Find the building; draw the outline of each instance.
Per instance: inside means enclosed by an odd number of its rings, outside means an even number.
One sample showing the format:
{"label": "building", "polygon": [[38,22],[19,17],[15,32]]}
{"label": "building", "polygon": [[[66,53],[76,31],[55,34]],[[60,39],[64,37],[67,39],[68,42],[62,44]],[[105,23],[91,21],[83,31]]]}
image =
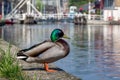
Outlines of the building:
{"label": "building", "polygon": [[116,21],[120,20],[120,14],[119,16],[120,12],[120,0],[102,0],[103,8],[103,16],[105,21],[113,20]]}
{"label": "building", "polygon": [[[59,13],[62,12],[67,12],[68,8],[68,0],[41,0],[42,4],[43,2],[44,8],[43,9],[43,13],[54,13],[59,12]],[[46,12],[44,12],[44,11],[45,11]]]}

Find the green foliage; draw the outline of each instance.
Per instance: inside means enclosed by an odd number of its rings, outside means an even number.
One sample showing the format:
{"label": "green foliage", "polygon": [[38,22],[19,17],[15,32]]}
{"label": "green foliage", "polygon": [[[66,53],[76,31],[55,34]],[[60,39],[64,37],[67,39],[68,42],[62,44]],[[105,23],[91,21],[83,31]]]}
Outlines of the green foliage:
{"label": "green foliage", "polygon": [[78,8],[82,5],[86,4],[90,1],[92,2],[96,0],[70,0],[69,1],[69,6],[77,6]]}
{"label": "green foliage", "polygon": [[37,11],[41,11],[43,7],[43,5],[41,1],[39,0],[37,0],[36,3],[36,8],[39,10]]}
{"label": "green foliage", "polygon": [[0,76],[3,77],[4,77],[10,80],[26,80],[25,77],[25,75],[24,77],[21,69],[21,67],[19,67],[18,61],[16,61],[15,57],[14,59],[10,52],[11,45],[10,47],[10,44],[8,50],[6,50],[6,51],[0,48],[0,54],[1,52],[0,57]]}

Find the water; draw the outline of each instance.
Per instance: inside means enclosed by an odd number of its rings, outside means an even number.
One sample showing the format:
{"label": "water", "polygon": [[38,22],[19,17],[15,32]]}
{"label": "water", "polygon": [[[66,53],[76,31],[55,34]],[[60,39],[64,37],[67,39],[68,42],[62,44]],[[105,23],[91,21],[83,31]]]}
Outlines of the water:
{"label": "water", "polygon": [[70,46],[71,50],[70,49],[70,53],[67,57],[56,62],[55,63],[57,66],[70,73],[84,80],[120,80],[120,37],[120,26],[118,25],[110,26],[112,25],[96,25],[78,26],[80,25],[75,26],[74,24],[70,23],[62,23],[56,24],[44,23],[46,24],[36,25],[7,25],[2,28],[0,28],[1,37],[7,41],[11,42],[12,44],[16,45],[22,49],[27,48],[42,41],[46,39],[49,39],[50,34],[53,29],[58,28],[62,29],[71,39],[69,40],[66,39]]}

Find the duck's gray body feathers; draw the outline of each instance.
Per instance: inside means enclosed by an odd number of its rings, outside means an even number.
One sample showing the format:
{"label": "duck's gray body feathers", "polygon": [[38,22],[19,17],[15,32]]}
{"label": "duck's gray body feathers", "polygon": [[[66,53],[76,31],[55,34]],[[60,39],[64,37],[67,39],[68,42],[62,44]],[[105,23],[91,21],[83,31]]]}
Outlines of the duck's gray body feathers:
{"label": "duck's gray body feathers", "polygon": [[58,60],[68,55],[70,49],[69,48],[69,44],[68,46],[67,42],[62,39],[57,40],[59,41],[53,42],[49,41],[45,41],[32,47],[28,49],[20,50],[22,51],[18,52],[18,56],[22,56],[20,55],[24,56],[23,55],[27,56],[27,60],[26,58],[25,61],[30,62],[45,63],[50,63]]}

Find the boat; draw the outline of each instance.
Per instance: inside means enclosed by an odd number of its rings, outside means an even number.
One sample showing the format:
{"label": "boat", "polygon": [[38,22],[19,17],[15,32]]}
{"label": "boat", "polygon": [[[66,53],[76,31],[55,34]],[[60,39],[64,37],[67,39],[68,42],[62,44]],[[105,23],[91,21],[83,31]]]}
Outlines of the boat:
{"label": "boat", "polygon": [[33,18],[35,17],[29,15],[27,16],[26,17],[24,21],[24,24],[37,24],[37,21]]}
{"label": "boat", "polygon": [[10,20],[6,19],[8,20],[5,20],[5,24],[12,24],[10,25],[14,24],[13,20],[12,19]]}

